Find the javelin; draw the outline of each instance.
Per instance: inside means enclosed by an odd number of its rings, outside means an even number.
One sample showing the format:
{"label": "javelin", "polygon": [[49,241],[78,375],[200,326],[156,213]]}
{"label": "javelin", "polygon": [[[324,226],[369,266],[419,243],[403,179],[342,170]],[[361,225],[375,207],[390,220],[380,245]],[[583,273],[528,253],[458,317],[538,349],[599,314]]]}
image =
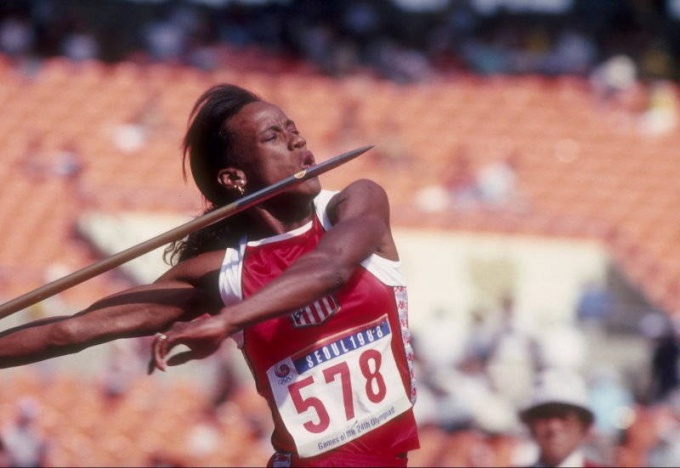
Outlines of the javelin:
{"label": "javelin", "polygon": [[81,269],[0,305],[0,319],[5,317],[125,263],[166,244],[179,240],[193,232],[252,207],[279,194],[292,187],[341,165],[353,159],[371,149],[374,145],[367,145],[338,155],[318,164],[305,169],[251,194],[244,196],[233,202],[196,218],[175,228]]}

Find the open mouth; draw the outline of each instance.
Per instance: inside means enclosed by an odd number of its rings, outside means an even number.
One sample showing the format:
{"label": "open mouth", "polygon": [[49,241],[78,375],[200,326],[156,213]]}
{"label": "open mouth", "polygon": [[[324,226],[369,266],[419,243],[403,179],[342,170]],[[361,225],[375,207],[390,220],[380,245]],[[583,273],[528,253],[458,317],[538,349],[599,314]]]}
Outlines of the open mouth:
{"label": "open mouth", "polygon": [[305,169],[314,165],[315,163],[315,159],[313,154],[309,151],[306,151],[302,153],[301,162],[301,169]]}

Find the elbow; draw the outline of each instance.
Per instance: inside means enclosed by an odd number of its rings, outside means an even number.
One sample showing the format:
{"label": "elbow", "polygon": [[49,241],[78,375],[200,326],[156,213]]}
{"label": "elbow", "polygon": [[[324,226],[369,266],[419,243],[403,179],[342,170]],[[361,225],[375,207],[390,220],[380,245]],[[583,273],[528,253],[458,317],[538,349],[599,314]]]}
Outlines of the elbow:
{"label": "elbow", "polygon": [[354,262],[348,261],[341,255],[334,253],[330,254],[326,252],[310,252],[296,262],[286,273],[286,280],[280,284],[282,288],[281,293],[287,295],[294,291],[293,298],[303,296],[310,301],[329,294],[334,293],[346,286],[352,281],[359,264]]}
{"label": "elbow", "polygon": [[47,338],[47,345],[50,347],[62,348],[77,345],[83,341],[81,327],[79,327],[75,320],[64,319],[51,324]]}
{"label": "elbow", "polygon": [[328,293],[336,291],[348,284],[354,273],[357,267],[346,265],[334,260],[329,260],[326,264],[323,272],[317,276],[321,287],[324,293]]}
{"label": "elbow", "polygon": [[77,315],[50,324],[46,337],[46,346],[58,352],[59,354],[76,352],[95,344],[100,344],[111,340],[107,336],[106,332],[109,327],[95,326],[91,323],[80,319]]}

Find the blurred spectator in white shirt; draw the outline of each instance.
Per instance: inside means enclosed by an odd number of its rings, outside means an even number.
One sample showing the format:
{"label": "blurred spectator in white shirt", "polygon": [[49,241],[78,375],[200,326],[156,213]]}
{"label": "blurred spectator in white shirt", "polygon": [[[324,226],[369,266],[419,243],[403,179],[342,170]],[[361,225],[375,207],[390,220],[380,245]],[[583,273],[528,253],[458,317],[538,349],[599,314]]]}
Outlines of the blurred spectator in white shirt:
{"label": "blurred spectator in white shirt", "polygon": [[26,397],[20,400],[18,406],[18,412],[14,420],[3,428],[2,435],[10,462],[10,466],[17,467],[40,467],[47,466],[48,442],[38,429],[36,423],[39,409],[36,401],[30,398]]}
{"label": "blurred spectator in white shirt", "polygon": [[637,84],[637,66],[633,59],[626,55],[614,55],[596,66],[589,77],[590,84],[598,103],[605,105],[615,105],[624,98],[626,94],[634,90]]}
{"label": "blurred spectator in white shirt", "polygon": [[650,135],[661,135],[669,133],[677,128],[679,120],[679,114],[678,101],[676,93],[675,84],[668,80],[663,80],[659,79],[651,83],[649,87],[648,102],[646,107],[639,118],[640,129],[643,134]]}

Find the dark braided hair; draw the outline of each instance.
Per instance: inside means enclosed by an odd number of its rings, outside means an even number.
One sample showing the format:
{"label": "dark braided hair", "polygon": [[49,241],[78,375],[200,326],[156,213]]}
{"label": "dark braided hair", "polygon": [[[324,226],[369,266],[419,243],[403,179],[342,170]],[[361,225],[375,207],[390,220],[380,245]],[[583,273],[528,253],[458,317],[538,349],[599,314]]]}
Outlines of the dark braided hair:
{"label": "dark braided hair", "polygon": [[[218,182],[218,172],[225,167],[241,165],[242,161],[239,155],[233,152],[233,148],[235,135],[230,132],[226,124],[229,119],[234,116],[248,103],[262,101],[257,95],[236,85],[228,84],[220,84],[210,88],[199,97],[190,113],[188,129],[183,141],[183,174],[186,182],[188,165],[194,181],[204,197],[207,205],[206,213],[234,201],[234,193],[224,189]],[[185,260],[205,252],[221,248],[236,240],[242,235],[244,223],[243,215],[240,214],[208,226],[189,235],[186,239],[172,243],[165,251],[167,262],[170,255],[169,263]]]}

